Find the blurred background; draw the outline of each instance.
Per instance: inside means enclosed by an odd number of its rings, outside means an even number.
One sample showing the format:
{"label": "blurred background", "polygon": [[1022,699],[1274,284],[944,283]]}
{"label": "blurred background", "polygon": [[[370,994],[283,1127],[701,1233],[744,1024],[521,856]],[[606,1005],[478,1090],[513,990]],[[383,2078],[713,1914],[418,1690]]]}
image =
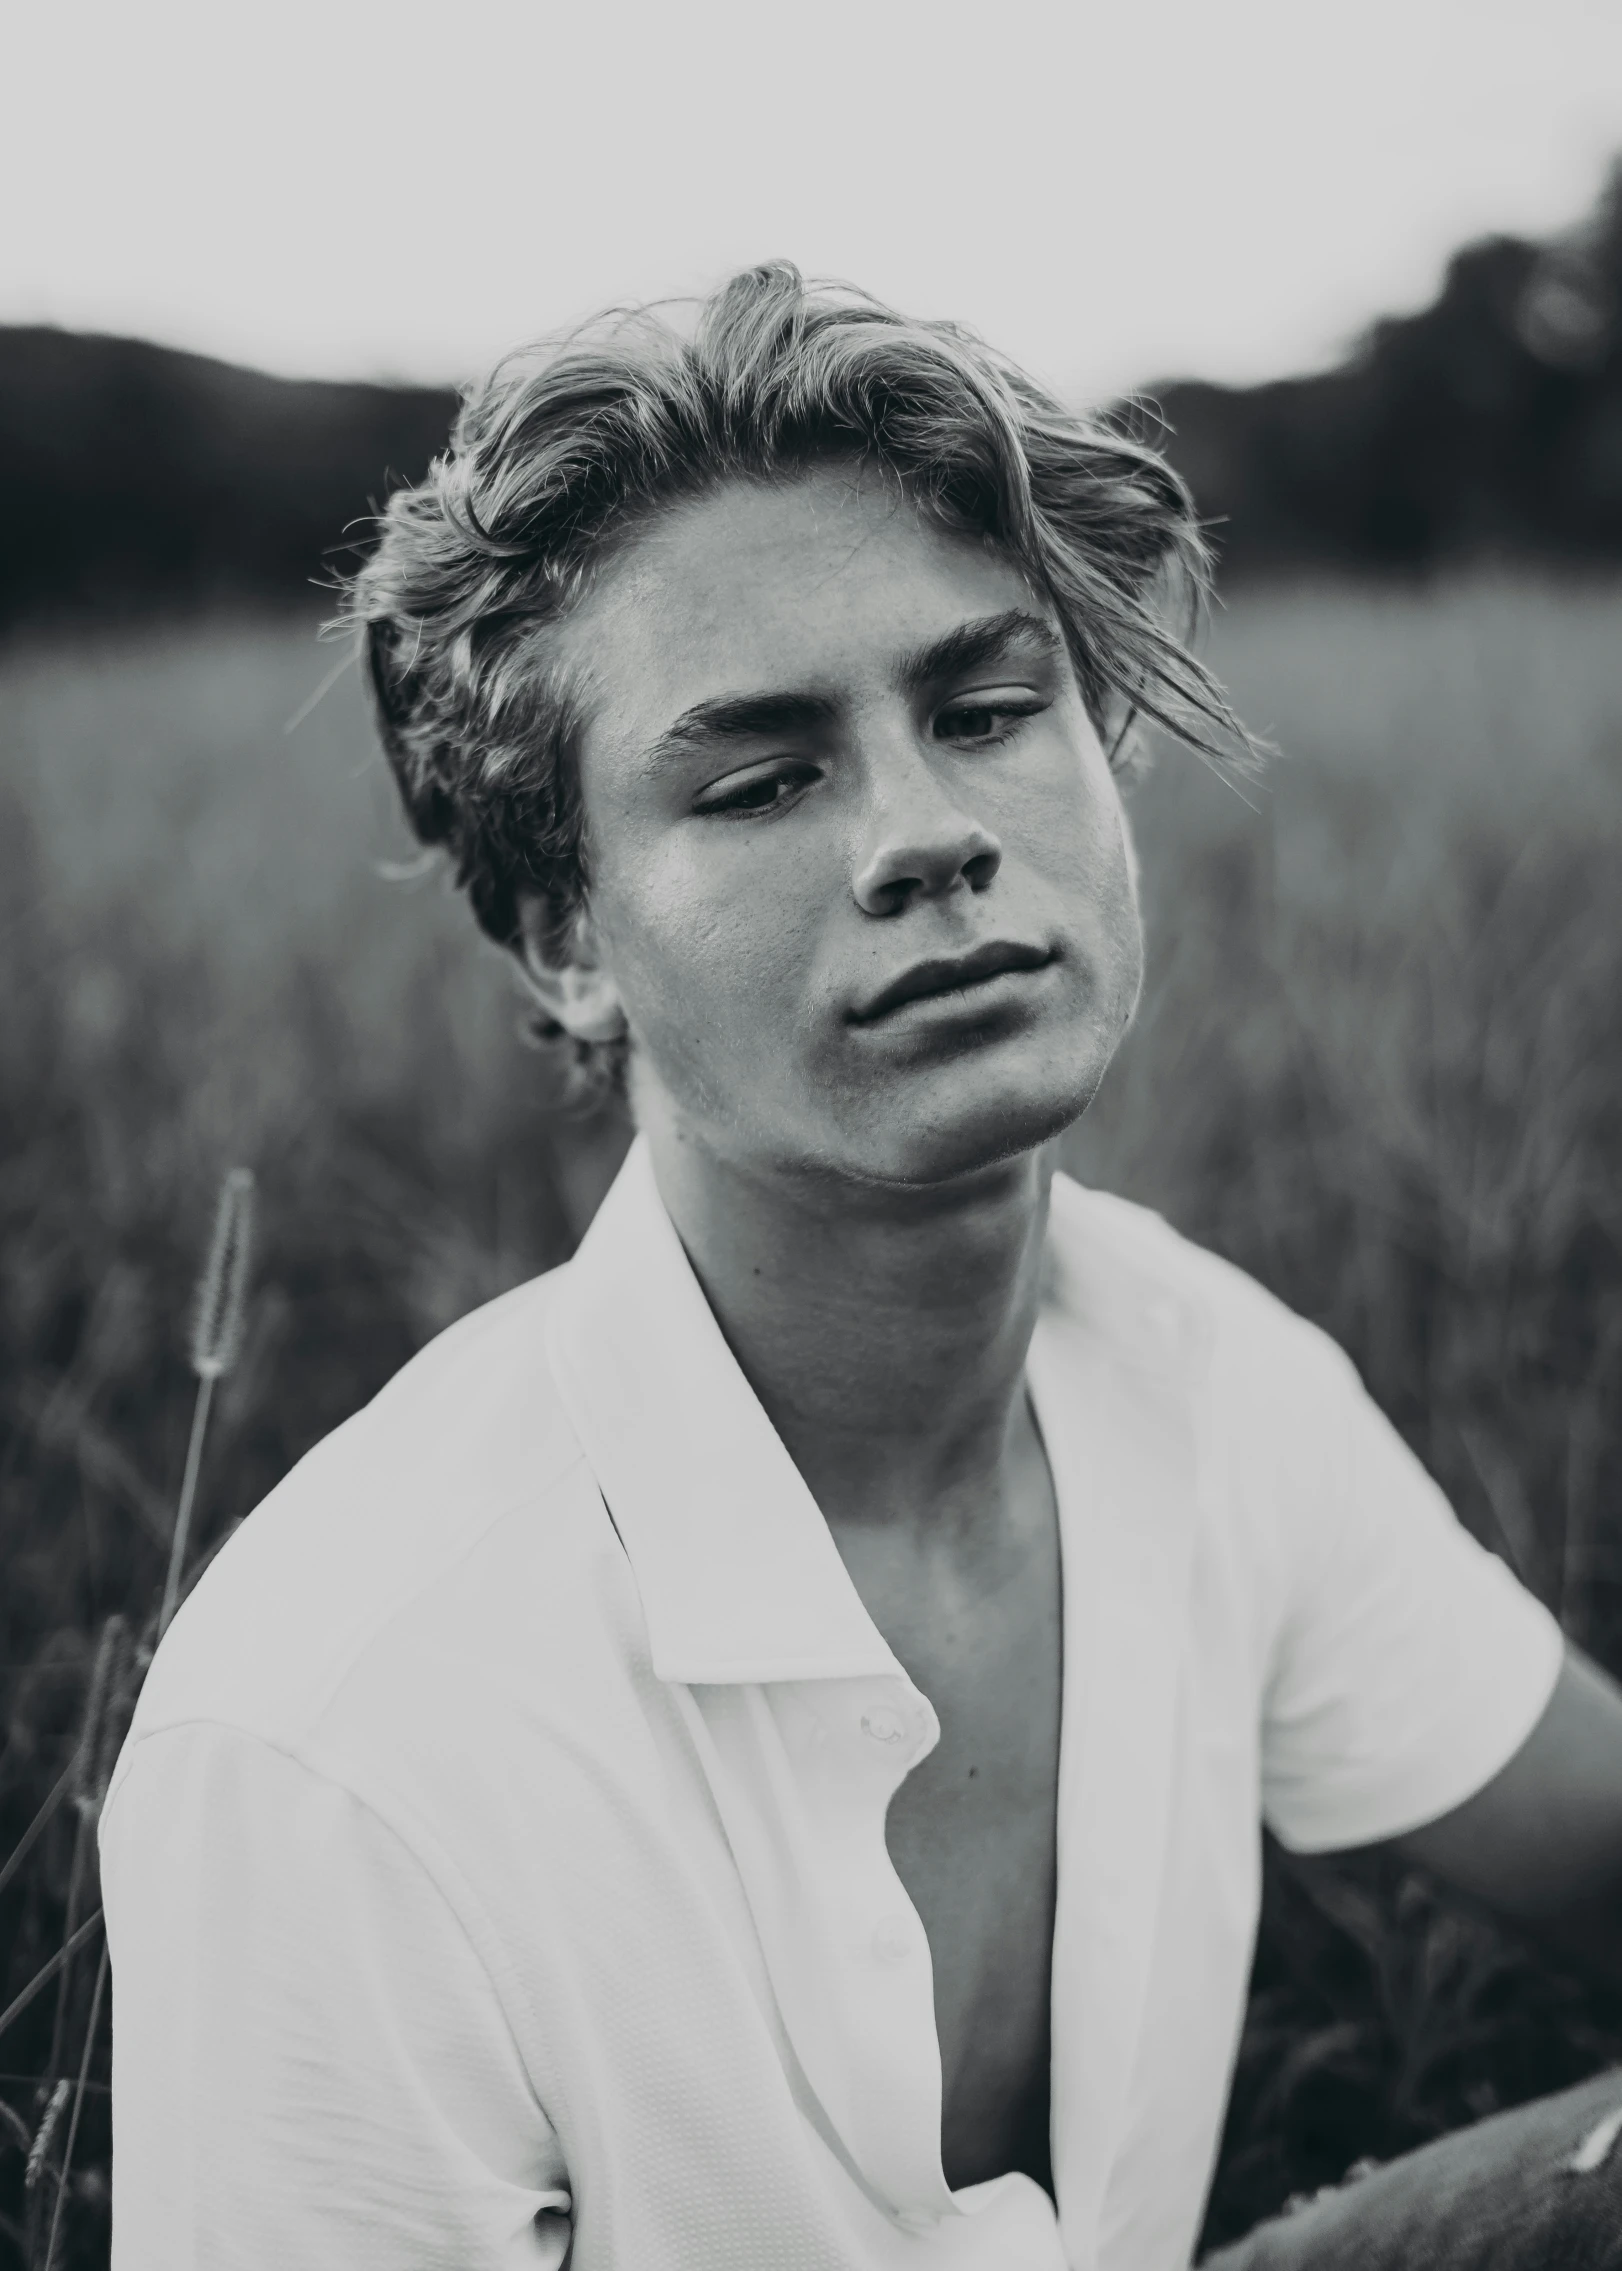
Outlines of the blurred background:
{"label": "blurred background", "polygon": [[[15,2017],[10,2006],[95,1906],[92,1823],[109,1660],[124,1709],[141,1660],[103,1647],[109,1616],[150,1638],[192,1421],[189,1304],[224,1171],[255,1170],[260,1222],[241,1358],[217,1395],[197,1487],[193,1545],[205,1557],[301,1453],[466,1308],[569,1253],[624,1149],[622,1124],[567,1113],[520,1029],[510,977],[400,829],[347,648],[317,638],[377,503],[443,444],[460,384],[508,346],[613,301],[701,289],[768,254],[977,325],[1073,399],[1147,398],[1212,525],[1222,573],[1206,650],[1279,760],[1243,797],[1169,750],[1134,789],[1152,957],[1144,1015],[1071,1150],[1076,1171],[1158,1207],[1336,1333],[1462,1514],[1604,1663],[1622,1664],[1622,172],[1622,9],[1595,1],[1375,0],[1338,15],[1286,5],[830,5],[794,18],[703,0],[688,8],[197,7],[38,12],[12,29],[0,285],[0,1858],[0,2009],[0,2264],[107,2260],[106,2013],[93,1934]],[[1382,1862],[1306,1867],[1269,1852],[1265,1929],[1209,2234],[1225,2238],[1297,2192],[1622,2056],[1622,2013]]]}

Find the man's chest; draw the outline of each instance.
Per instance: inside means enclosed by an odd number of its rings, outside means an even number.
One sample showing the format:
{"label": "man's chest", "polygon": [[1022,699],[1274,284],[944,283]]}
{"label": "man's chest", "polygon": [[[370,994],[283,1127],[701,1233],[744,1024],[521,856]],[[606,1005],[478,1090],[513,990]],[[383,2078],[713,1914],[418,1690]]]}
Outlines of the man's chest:
{"label": "man's chest", "polygon": [[1002,1692],[986,1690],[997,1659],[978,1667],[972,1681],[918,1677],[942,1721],[942,1741],[900,1789],[889,1810],[885,1833],[893,1861],[921,1917],[930,1946],[943,2084],[943,2154],[947,2179],[955,2187],[1021,2167],[1045,2182],[1052,1944],[1056,1885],[1055,1801],[1058,1740],[1058,1638],[1033,1629],[1021,1654],[1005,1662]]}
{"label": "man's chest", "polygon": [[878,1585],[870,1605],[910,1675],[935,1708],[942,1739],[899,1788],[887,1814],[885,1841],[928,1935],[942,2070],[944,2173],[955,2188],[1019,2167],[1046,2183],[1051,1977],[1056,1877],[1056,1806],[1062,1671],[1060,1570],[1051,1502],[991,1583],[978,1593],[937,1566],[918,1570],[904,1600]]}

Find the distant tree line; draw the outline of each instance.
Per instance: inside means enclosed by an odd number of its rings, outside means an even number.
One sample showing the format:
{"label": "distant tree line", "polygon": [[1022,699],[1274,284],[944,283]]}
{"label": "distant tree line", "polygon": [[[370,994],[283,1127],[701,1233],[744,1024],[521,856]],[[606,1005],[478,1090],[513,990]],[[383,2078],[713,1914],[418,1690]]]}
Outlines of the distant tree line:
{"label": "distant tree line", "polygon": [[1212,520],[1228,574],[1239,576],[1314,567],[1412,575],[1494,556],[1577,563],[1622,560],[1622,171],[1620,166],[1587,224],[1544,246],[1502,237],[1474,245],[1454,257],[1436,303],[1415,316],[1380,323],[1341,368],[1244,390],[1185,382],[1160,396],[1172,454]]}
{"label": "distant tree line", "polygon": [[[1622,561],[1622,168],[1586,224],[1545,245],[1497,237],[1456,256],[1435,304],[1416,316],[1382,322],[1338,369],[1245,390],[1179,382],[1159,394],[1169,452],[1190,480],[1231,577],[1277,576],[1305,570],[1419,576],[1466,561],[1508,557],[1578,564]],[[191,612],[202,607],[305,603],[367,540],[369,518],[395,481],[417,479],[445,438],[456,402],[448,390],[287,381],[144,343],[39,329],[0,329],[0,624],[47,617]]]}

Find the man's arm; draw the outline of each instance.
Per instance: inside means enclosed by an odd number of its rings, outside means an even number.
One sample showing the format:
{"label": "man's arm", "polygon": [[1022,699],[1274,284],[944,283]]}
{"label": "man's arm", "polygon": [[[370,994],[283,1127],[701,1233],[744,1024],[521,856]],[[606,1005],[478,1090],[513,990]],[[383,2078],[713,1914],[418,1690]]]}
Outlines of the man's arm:
{"label": "man's arm", "polygon": [[342,1787],[277,1749],[230,1728],[195,1721],[145,1736],[122,1766],[102,1824],[102,1865],[114,1989],[114,2271],[364,2271],[556,2271],[569,2245],[568,2197],[558,2141],[534,2096],[490,1978],[436,1883],[391,1829]]}
{"label": "man's arm", "polygon": [[1514,1756],[1482,1789],[1443,1816],[1394,1840],[1395,1848],[1506,1922],[1529,1931],[1556,1956],[1622,1988],[1622,1692],[1606,1674],[1570,1649],[1541,1720]]}

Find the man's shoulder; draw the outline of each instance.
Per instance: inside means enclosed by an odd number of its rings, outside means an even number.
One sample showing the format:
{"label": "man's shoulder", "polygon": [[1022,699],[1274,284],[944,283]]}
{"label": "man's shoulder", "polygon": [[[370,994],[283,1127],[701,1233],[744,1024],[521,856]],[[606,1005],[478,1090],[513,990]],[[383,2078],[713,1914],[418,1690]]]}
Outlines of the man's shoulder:
{"label": "man's shoulder", "polygon": [[[561,1275],[554,1271],[494,1300],[444,1331],[396,1374],[374,1399],[308,1452],[221,1549],[178,1613],[147,1678],[135,1735],[189,1720],[215,1720],[294,1747],[367,1652],[387,1648],[391,1628],[454,1625],[476,1617],[479,1586],[497,1587],[502,1551],[548,1554],[560,1567],[604,1530],[600,1501],[558,1394],[546,1353],[546,1321]],[[522,1550],[503,1546],[504,1532],[526,1531]]]}
{"label": "man's shoulder", "polygon": [[1158,1354],[1171,1347],[1203,1373],[1214,1367],[1231,1381],[1246,1374],[1264,1386],[1286,1374],[1338,1393],[1356,1382],[1350,1363],[1333,1339],[1237,1265],[1178,1231],[1158,1211],[1059,1174],[1054,1177],[1051,1214],[1053,1250],[1071,1303],[1088,1311],[1099,1330],[1113,1337],[1136,1335]]}
{"label": "man's shoulder", "polygon": [[1149,1208],[1055,1177],[1052,1217],[1061,1309],[1081,1326],[1080,1361],[1101,1353],[1113,1387],[1123,1374],[1151,1385],[1148,1399],[1129,1394],[1119,1402],[1124,1424],[1137,1426],[1146,1410],[1185,1447],[1189,1499],[1202,1549],[1233,1581],[1206,1587],[1200,1597],[1210,1615],[1223,1603],[1257,1635],[1254,1663],[1263,1669],[1284,1608],[1322,1563],[1324,1541],[1343,1502],[1350,1450],[1374,1421],[1376,1435],[1382,1426],[1351,1360],[1331,1337],[1237,1266],[1178,1232]]}

